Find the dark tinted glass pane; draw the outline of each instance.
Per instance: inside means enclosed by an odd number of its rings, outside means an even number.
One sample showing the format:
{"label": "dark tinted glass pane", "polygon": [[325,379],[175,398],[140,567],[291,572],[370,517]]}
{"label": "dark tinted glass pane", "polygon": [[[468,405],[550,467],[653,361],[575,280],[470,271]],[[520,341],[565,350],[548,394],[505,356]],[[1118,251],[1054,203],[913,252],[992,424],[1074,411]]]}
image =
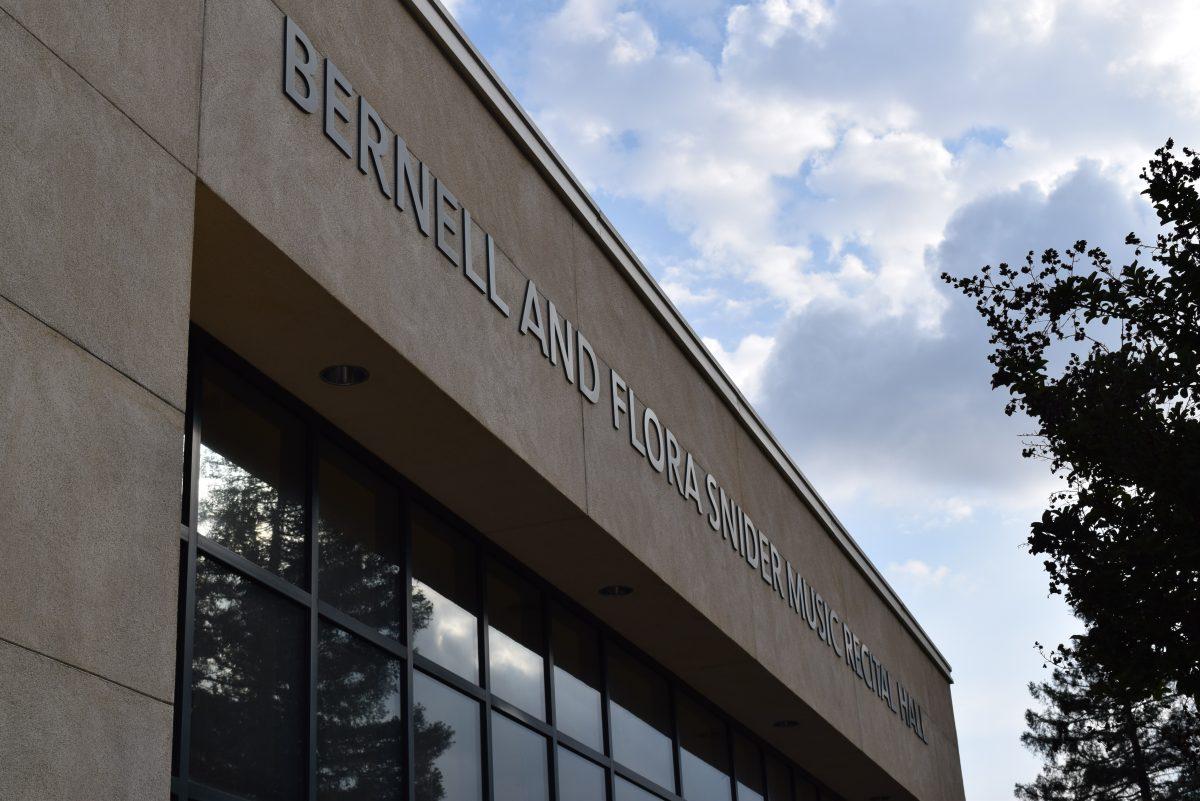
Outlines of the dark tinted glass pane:
{"label": "dark tinted glass pane", "polygon": [[547,744],[544,737],[498,713],[492,712],[492,728],[494,788],[494,801],[545,801],[549,798]]}
{"label": "dark tinted glass pane", "polygon": [[401,689],[404,677],[403,663],[342,629],[322,621],[319,634],[318,693],[318,798],[322,801],[371,801],[403,798],[405,789],[403,768],[404,754]]}
{"label": "dark tinted glass pane", "polygon": [[488,592],[487,597],[489,632],[488,643],[491,689],[496,695],[541,719],[545,718],[544,636],[541,597],[536,589],[504,567],[493,562],[488,566]]}
{"label": "dark tinted glass pane", "polygon": [[208,360],[204,365],[200,406],[202,437],[198,491],[198,525],[200,533],[261,566],[297,584],[304,584],[307,576],[304,513],[305,448],[303,430],[298,420],[271,402],[219,364]]}
{"label": "dark tinted glass pane", "polygon": [[398,492],[335,446],[322,442],[318,471],[318,533],[320,566],[318,587],[320,599],[374,627],[387,636],[401,640],[403,575]]}
{"label": "dark tinted glass pane", "polygon": [[191,725],[191,777],[195,780],[254,801],[299,798],[305,785],[305,725],[307,612],[286,599],[200,555],[197,565]]}
{"label": "dark tinted glass pane", "polygon": [[677,709],[679,730],[682,795],[689,801],[731,801],[731,788],[729,773],[729,751],[724,722],[689,698],[678,695]]}
{"label": "dark tinted glass pane", "polygon": [[816,784],[803,775],[797,774],[795,778],[796,794],[796,801],[817,801],[826,797],[818,793]]}
{"label": "dark tinted glass pane", "polygon": [[605,781],[604,770],[599,766],[567,749],[560,746],[558,752],[559,801],[605,801]]}
{"label": "dark tinted glass pane", "polygon": [[480,719],[480,708],[477,702],[418,671],[414,673],[413,720],[415,756],[416,801],[480,801],[482,794]]}
{"label": "dark tinted glass pane", "polygon": [[609,652],[609,678],[611,690],[610,719],[612,730],[613,755],[618,761],[667,789],[674,789],[671,732],[670,692],[666,681],[615,646]]}
{"label": "dark tinted glass pane", "polygon": [[791,773],[790,766],[778,757],[768,754],[766,758],[767,772],[767,801],[793,801],[791,782]]}
{"label": "dark tinted glass pane", "polygon": [[[176,778],[180,773],[180,743],[183,723],[182,716],[184,696],[189,689],[182,686],[182,682],[178,680],[182,675],[183,660],[191,655],[185,654],[184,647],[186,624],[185,593],[180,591],[176,617],[177,626],[175,674],[176,679],[173,690],[173,710],[171,775]],[[186,584],[188,552],[188,544],[181,543],[178,565],[181,584]]]}
{"label": "dark tinted glass pane", "polygon": [[472,543],[420,506],[413,505],[413,530],[412,553],[414,578],[412,593],[413,645],[415,651],[471,681],[478,682],[478,649],[476,552]]}
{"label": "dark tinted glass pane", "polygon": [[599,645],[597,632],[573,615],[558,607],[552,609],[551,634],[554,657],[554,682],[556,725],[558,729],[599,751],[603,751],[602,708]]}
{"label": "dark tinted glass pane", "polygon": [[760,753],[756,745],[743,736],[736,734],[734,739],[735,749],[735,774],[737,781],[737,801],[763,801],[764,795],[764,788],[763,767]]}
{"label": "dark tinted glass pane", "polygon": [[614,793],[615,801],[661,801],[657,796],[646,791],[640,787],[618,776],[614,778]]}

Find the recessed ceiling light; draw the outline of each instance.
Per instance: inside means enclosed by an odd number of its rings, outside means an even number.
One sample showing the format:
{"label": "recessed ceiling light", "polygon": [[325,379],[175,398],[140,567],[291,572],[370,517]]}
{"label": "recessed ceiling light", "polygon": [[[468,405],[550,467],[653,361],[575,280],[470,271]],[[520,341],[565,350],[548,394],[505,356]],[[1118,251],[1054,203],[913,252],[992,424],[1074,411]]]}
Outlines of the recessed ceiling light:
{"label": "recessed ceiling light", "polygon": [[600,588],[599,593],[604,596],[617,597],[627,596],[633,593],[633,588],[626,585],[615,584],[605,586]]}
{"label": "recessed ceiling light", "polygon": [[348,364],[326,366],[319,374],[322,381],[330,385],[338,387],[349,387],[361,384],[368,380],[370,374],[367,369],[361,366]]}

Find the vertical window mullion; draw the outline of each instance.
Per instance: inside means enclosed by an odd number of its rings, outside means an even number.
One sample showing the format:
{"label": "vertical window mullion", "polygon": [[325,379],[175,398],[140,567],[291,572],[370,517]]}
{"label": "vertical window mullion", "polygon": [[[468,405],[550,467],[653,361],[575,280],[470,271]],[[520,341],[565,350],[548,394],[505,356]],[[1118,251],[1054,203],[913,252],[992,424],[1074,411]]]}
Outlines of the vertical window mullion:
{"label": "vertical window mullion", "polygon": [[406,768],[405,775],[407,787],[405,798],[412,800],[415,796],[415,727],[413,713],[413,669],[412,592],[413,579],[411,522],[409,500],[406,493],[400,496],[401,510],[401,535],[403,539],[403,550],[404,580],[406,584],[404,614],[404,630],[405,644],[408,649],[408,657],[405,661],[405,684],[403,696],[405,727],[406,756],[405,761]]}
{"label": "vertical window mullion", "polygon": [[733,801],[738,801],[736,750],[735,739],[736,733],[729,721],[723,714],[721,717],[726,733],[726,740],[729,763],[730,787],[730,796]]}
{"label": "vertical window mullion", "polygon": [[557,722],[554,688],[554,661],[551,610],[551,603],[546,593],[540,593],[543,628],[544,674],[544,688],[546,708],[545,718],[550,728],[551,736],[548,740],[548,759],[550,801],[558,801],[560,794],[559,784]]}
{"label": "vertical window mullion", "polygon": [[308,547],[310,597],[309,619],[308,710],[308,801],[316,801],[318,786],[318,730],[318,697],[319,625],[318,607],[319,561],[319,544],[316,530],[318,513],[317,482],[316,474],[318,463],[316,437],[311,423],[306,428],[306,489],[307,511],[306,528]]}
{"label": "vertical window mullion", "polygon": [[678,711],[677,692],[671,681],[669,687],[670,713],[672,732],[672,746],[674,781],[675,786],[671,789],[678,795],[682,796],[682,781],[680,747]]}
{"label": "vertical window mullion", "polygon": [[770,785],[767,766],[768,756],[767,750],[764,743],[756,743],[759,754],[759,762],[764,799],[771,801],[770,796]]}
{"label": "vertical window mullion", "polygon": [[483,794],[485,801],[494,801],[491,712],[491,686],[489,648],[489,621],[486,570],[488,557],[482,548],[476,552],[477,583],[479,612],[477,618],[478,631],[479,673],[480,682],[483,689],[483,702],[480,706],[482,718],[481,735],[482,746]]}
{"label": "vertical window mullion", "polygon": [[603,746],[604,753],[607,758],[605,765],[606,785],[606,797],[611,801],[615,798],[615,786],[612,753],[612,742],[609,707],[610,703],[610,694],[608,662],[608,639],[602,632],[599,636],[599,650],[601,677]]}
{"label": "vertical window mullion", "polygon": [[202,384],[200,373],[202,361],[197,354],[194,339],[189,347],[190,368],[188,372],[188,427],[186,444],[188,464],[187,499],[187,521],[189,532],[183,591],[183,620],[184,632],[180,662],[179,691],[180,710],[178,739],[179,777],[184,786],[188,783],[190,763],[192,662],[195,634],[195,594],[198,530],[198,505],[201,441],[200,394]]}

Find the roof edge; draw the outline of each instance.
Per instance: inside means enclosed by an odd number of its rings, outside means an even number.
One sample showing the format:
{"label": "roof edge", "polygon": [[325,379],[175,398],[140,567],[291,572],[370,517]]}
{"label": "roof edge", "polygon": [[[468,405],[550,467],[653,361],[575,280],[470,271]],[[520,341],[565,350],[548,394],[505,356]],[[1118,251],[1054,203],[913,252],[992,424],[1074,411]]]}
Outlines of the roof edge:
{"label": "roof edge", "polygon": [[822,523],[830,537],[852,561],[949,682],[953,683],[951,666],[883,576],[810,483],[655,280],[542,133],[439,0],[399,0],[428,31],[524,151],[580,217],[645,302],[733,412]]}

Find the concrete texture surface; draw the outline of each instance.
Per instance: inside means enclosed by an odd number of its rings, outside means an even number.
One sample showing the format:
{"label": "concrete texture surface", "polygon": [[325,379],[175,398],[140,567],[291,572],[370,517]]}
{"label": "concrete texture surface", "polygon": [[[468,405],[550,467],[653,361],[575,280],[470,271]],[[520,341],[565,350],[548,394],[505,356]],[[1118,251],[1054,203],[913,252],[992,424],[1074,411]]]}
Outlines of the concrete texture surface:
{"label": "concrete texture surface", "polygon": [[140,801],[165,800],[169,794],[172,714],[169,705],[7,642],[0,640],[0,779],[0,797],[17,801],[78,801],[83,798]]}
{"label": "concrete texture surface", "polygon": [[[169,769],[186,344],[189,319],[204,328],[754,731],[849,798],[962,798],[950,689],[943,675],[722,398],[547,180],[402,2],[391,0],[172,0],[90,5],[64,0],[0,0],[0,63],[6,70],[0,175],[0,504],[6,526],[0,545],[0,761],[24,760],[21,770],[0,774],[0,798],[67,798],[90,776],[96,797],[164,798]],[[320,113],[307,115],[284,97],[279,81],[284,12],[290,14],[388,124],[471,212],[476,256],[486,231],[495,237],[498,290],[512,311],[507,318],[387,198],[322,134]],[[630,417],[612,429],[608,369],[615,368],[696,461],[703,511],[709,511],[704,476],[711,474],[925,706],[928,746],[914,737],[629,441]],[[589,338],[601,363],[600,402],[591,405],[518,327],[526,281]],[[349,393],[320,383],[318,370],[341,361],[366,364],[373,380]],[[603,598],[595,589],[613,582],[638,588],[628,599]],[[771,727],[782,716],[803,722],[796,730]]]}
{"label": "concrete texture surface", "polygon": [[169,703],[173,694],[178,559],[179,473],[181,467],[183,415],[10,303],[0,300],[0,508],[4,520],[0,546],[0,638],[28,647]]}
{"label": "concrete texture surface", "polygon": [[182,410],[184,393],[189,269],[191,252],[194,178],[186,169],[10,17],[0,13],[0,66],[7,78],[0,85],[0,135],[5,142],[0,155],[0,293]]}
{"label": "concrete texture surface", "polygon": [[[536,347],[512,347],[525,281],[501,260],[500,288],[515,317],[505,318],[416,228],[410,211],[401,215],[379,192],[373,176],[363,176],[322,134],[319,115],[306,115],[284,98],[279,83],[282,14],[267,0],[244,2],[213,0],[207,10],[204,105],[199,177],[205,184],[426,375],[579,505],[584,503],[579,393],[565,381],[530,380],[530,376],[551,372]],[[568,314],[574,305],[570,296],[554,302]],[[349,76],[356,74],[348,62],[339,68]]]}
{"label": "concrete texture surface", "polygon": [[0,6],[183,164],[193,169],[195,164],[201,37],[201,0],[2,0]]}

